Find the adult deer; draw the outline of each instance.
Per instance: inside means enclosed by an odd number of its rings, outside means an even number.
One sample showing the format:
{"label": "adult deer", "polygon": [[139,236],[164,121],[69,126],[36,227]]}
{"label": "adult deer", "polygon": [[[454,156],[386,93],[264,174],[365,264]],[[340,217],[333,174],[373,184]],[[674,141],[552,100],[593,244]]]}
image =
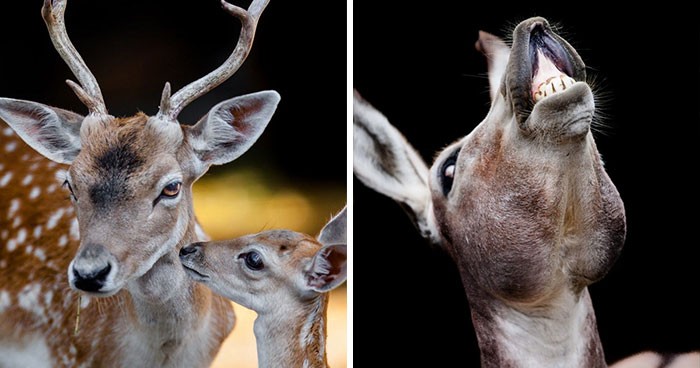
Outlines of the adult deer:
{"label": "adult deer", "polygon": [[215,292],[257,312],[254,328],[256,339],[259,367],[312,367],[317,368],[328,367],[326,352],[326,315],[330,291],[343,283],[346,278],[347,245],[346,236],[347,213],[345,208],[325,225],[318,237],[287,230],[272,230],[224,241],[192,243],[180,249],[180,259],[189,276],[209,287]]}
{"label": "adult deer", "polygon": [[[603,277],[612,266],[621,250],[626,233],[625,212],[621,198],[605,171],[590,130],[595,108],[593,95],[587,83],[584,63],[573,48],[550,29],[548,22],[540,17],[521,22],[514,31],[512,49],[495,36],[481,33],[477,46],[488,58],[492,106],[486,118],[470,134],[445,148],[437,157],[431,169],[384,116],[356,93],[354,104],[354,172],[363,183],[403,205],[423,237],[445,249],[457,265],[469,303],[479,345],[483,367],[606,367],[606,363],[587,286]],[[661,360],[656,354],[633,357],[637,364],[651,358]],[[697,353],[680,358],[697,365]]]}
{"label": "adult deer", "polygon": [[[5,278],[0,290],[0,367],[29,366],[120,366],[207,367],[236,321],[230,303],[189,279],[178,261],[178,250],[186,244],[204,239],[194,217],[191,185],[212,166],[231,162],[248,150],[265,129],[280,99],[275,91],[258,92],[218,103],[194,126],[180,125],[177,118],[183,108],[233,75],[245,60],[252,45],[257,24],[268,0],[254,0],[246,10],[222,1],[223,9],[242,22],[241,35],[231,55],[220,67],[172,95],[169,84],[164,87],[158,115],[150,116],[141,113],[127,118],[116,118],[108,114],[98,83],[67,36],[64,20],[66,0],[45,0],[41,12],[55,47],[80,83],[67,82],[90,112],[86,116],[34,102],[0,98],[0,119],[8,123],[1,128],[0,195],[0,270]],[[65,200],[69,190],[72,201]]]}

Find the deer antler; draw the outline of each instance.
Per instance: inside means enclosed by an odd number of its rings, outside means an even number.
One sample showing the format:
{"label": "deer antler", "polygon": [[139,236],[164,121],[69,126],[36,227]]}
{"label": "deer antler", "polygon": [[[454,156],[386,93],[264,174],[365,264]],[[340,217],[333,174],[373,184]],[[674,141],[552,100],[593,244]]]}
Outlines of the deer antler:
{"label": "deer antler", "polygon": [[95,78],[73,45],[68,36],[66,30],[64,16],[67,0],[45,0],[42,9],[42,16],[47,26],[53,45],[78,80],[80,84],[67,80],[67,84],[71,87],[78,97],[88,108],[91,114],[100,115],[107,115],[107,111],[101,91]]}
{"label": "deer antler", "polygon": [[240,20],[242,26],[238,42],[232,53],[224,63],[212,72],[182,88],[171,97],[170,83],[166,83],[162,96],[159,111],[157,116],[161,119],[175,122],[180,112],[190,103],[222,83],[233,75],[240,67],[247,57],[251,49],[259,18],[270,0],[256,0],[251,3],[247,11],[241,8],[228,3],[224,0],[221,0],[222,8]]}

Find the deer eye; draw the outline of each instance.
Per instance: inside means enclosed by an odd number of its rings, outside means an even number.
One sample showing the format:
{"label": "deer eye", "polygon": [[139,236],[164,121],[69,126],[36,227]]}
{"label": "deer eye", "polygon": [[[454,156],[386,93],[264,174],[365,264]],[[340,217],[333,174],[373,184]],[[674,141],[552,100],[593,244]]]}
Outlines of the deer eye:
{"label": "deer eye", "polygon": [[159,195],[153,202],[153,206],[154,206],[163,199],[172,199],[177,197],[180,192],[182,184],[180,181],[175,181],[168,184],[164,187]]}
{"label": "deer eye", "polygon": [[163,189],[160,196],[168,198],[172,198],[176,197],[179,193],[182,185],[182,183],[178,181],[174,182],[172,182],[166,185]]}
{"label": "deer eye", "polygon": [[459,150],[456,150],[454,154],[447,159],[442,165],[439,172],[442,191],[444,196],[447,196],[451,190],[453,185],[454,178],[456,166],[456,161]]}
{"label": "deer eye", "polygon": [[243,258],[246,265],[249,269],[257,271],[264,268],[264,264],[261,255],[255,251],[250,251],[252,252],[243,253],[238,256],[238,259]]}

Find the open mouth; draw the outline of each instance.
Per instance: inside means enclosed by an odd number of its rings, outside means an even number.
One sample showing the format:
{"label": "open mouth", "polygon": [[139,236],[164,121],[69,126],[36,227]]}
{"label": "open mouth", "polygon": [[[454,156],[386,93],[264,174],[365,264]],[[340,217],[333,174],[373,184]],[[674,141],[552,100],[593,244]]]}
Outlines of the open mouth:
{"label": "open mouth", "polygon": [[192,278],[197,281],[205,281],[211,278],[207,275],[203,274],[194,269],[190,267],[189,267],[183,263],[183,266],[188,275]]}
{"label": "open mouth", "polygon": [[576,82],[574,76],[578,74],[575,68],[575,62],[569,52],[558,40],[551,36],[542,23],[537,23],[533,25],[530,35],[529,46],[529,56],[532,68],[531,96],[535,103],[547,97],[565,90]]}

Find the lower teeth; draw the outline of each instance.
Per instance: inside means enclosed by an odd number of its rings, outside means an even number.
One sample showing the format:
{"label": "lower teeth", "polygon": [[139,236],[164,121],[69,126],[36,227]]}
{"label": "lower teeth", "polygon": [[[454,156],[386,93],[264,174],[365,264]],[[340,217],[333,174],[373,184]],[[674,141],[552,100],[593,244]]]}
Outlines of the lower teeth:
{"label": "lower teeth", "polygon": [[563,74],[559,76],[550,78],[545,82],[540,84],[537,91],[534,94],[534,98],[535,102],[536,102],[548,96],[562,91],[573,85],[575,82],[575,80]]}

